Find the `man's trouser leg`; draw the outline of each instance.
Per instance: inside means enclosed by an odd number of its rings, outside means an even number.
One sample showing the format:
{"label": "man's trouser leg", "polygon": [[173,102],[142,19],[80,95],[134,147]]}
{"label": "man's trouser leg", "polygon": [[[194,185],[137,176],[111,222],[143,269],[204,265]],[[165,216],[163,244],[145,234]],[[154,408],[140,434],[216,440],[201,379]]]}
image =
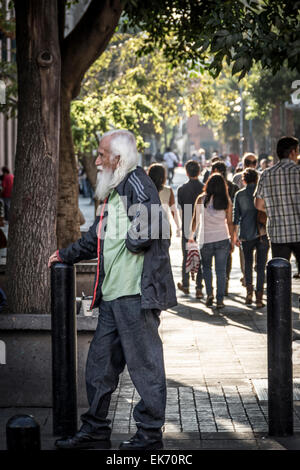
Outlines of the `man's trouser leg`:
{"label": "man's trouser leg", "polygon": [[91,343],[88,355],[86,367],[86,381],[87,395],[90,408],[86,413],[81,416],[83,424],[82,428],[84,431],[110,435],[111,431],[109,426],[110,422],[107,418],[111,397],[111,395],[117,387],[120,373],[122,372],[125,366],[125,361],[122,347],[116,324],[112,310],[108,302],[102,301],[99,310],[99,314],[98,325]]}
{"label": "man's trouser leg", "polygon": [[265,269],[267,261],[269,248],[269,242],[267,236],[262,236],[264,237],[259,237],[256,243],[257,265],[257,272],[256,291],[258,292],[262,292],[264,287],[265,277]]}
{"label": "man's trouser leg", "polygon": [[141,296],[119,298],[111,302],[126,362],[131,379],[141,398],[133,410],[133,415],[140,433],[155,438],[161,438],[161,429],[164,423],[165,417],[166,395],[166,384],[162,343],[158,331],[160,321],[159,316],[160,310],[141,309]]}
{"label": "man's trouser leg", "polygon": [[241,245],[239,248],[240,265],[240,266],[242,274],[242,276],[244,279],[244,285],[245,283],[245,262],[244,255]]}
{"label": "man's trouser leg", "polygon": [[141,296],[128,296],[107,302],[101,301],[98,326],[91,345],[87,363],[86,379],[87,383],[87,390],[90,408],[81,418],[84,423],[84,430],[86,426],[93,427],[94,432],[102,432],[108,429],[109,421],[106,419],[112,392],[117,388],[119,374],[123,371],[126,362],[130,376],[141,398],[140,402],[135,407],[133,414],[139,428],[142,433],[155,437],[161,438],[161,428],[164,424],[166,399],[166,387],[162,345],[158,332],[159,320],[159,311],[141,309]]}
{"label": "man's trouser leg", "polygon": [[245,273],[245,286],[252,286],[253,282],[253,254],[255,249],[256,243],[256,239],[252,240],[243,241],[242,243],[242,247],[244,259]]}
{"label": "man's trouser leg", "polygon": [[272,257],[281,257],[286,259],[290,262],[291,254],[293,253],[299,265],[300,261],[300,242],[295,242],[297,243],[287,243],[285,244],[271,243],[272,253]]}

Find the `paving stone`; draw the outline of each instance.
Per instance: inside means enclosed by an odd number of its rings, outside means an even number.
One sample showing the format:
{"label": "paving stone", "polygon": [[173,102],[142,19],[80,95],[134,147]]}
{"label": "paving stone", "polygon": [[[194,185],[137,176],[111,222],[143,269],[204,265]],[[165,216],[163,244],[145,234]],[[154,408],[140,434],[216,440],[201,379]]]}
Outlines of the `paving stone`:
{"label": "paving stone", "polygon": [[166,416],[165,422],[167,423],[168,422],[180,422],[180,418],[177,414],[177,416]]}
{"label": "paving stone", "polygon": [[240,449],[247,450],[256,450],[258,446],[256,440],[252,440],[248,439],[250,440],[242,440],[244,441],[236,440],[204,440],[203,439],[201,448],[203,449],[218,450],[242,450]]}
{"label": "paving stone", "polygon": [[217,430],[216,425],[212,425],[202,426],[200,423],[200,432],[203,433],[217,433]]}
{"label": "paving stone", "polygon": [[208,410],[203,410],[203,412],[199,412],[198,410],[197,414],[199,418],[200,419],[204,419],[209,417],[213,418],[214,416],[212,412]]}

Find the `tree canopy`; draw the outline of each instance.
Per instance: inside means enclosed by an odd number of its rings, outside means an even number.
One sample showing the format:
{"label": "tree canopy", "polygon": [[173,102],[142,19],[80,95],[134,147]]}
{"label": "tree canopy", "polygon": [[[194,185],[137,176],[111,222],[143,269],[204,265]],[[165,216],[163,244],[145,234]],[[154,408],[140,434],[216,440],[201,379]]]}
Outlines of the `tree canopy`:
{"label": "tree canopy", "polygon": [[91,150],[97,146],[97,132],[103,133],[113,127],[125,127],[133,131],[137,135],[139,148],[143,149],[145,136],[165,134],[167,128],[173,128],[182,118],[197,114],[201,123],[211,122],[220,123],[228,110],[227,102],[232,98],[232,93],[229,98],[224,88],[219,89],[217,94],[216,89],[222,82],[221,78],[216,82],[207,71],[199,71],[199,67],[192,68],[186,64],[180,64],[172,67],[160,49],[158,49],[138,57],[138,52],[147,39],[147,35],[141,32],[134,34],[116,34],[105,52],[92,66],[84,79],[80,96],[73,102],[71,106],[73,138],[77,151]]}
{"label": "tree canopy", "polygon": [[197,0],[156,0],[149,2],[130,1],[126,3],[125,10],[128,16],[123,27],[133,27],[138,24],[141,29],[148,31],[151,40],[141,49],[147,52],[157,46],[163,49],[167,57],[174,63],[181,61],[201,62],[202,66],[208,68],[216,77],[222,69],[223,58],[232,65],[232,74],[240,73],[240,77],[245,76],[255,62],[260,62],[262,67],[277,72],[284,63],[290,69],[300,71],[300,1],[283,0],[279,2],[275,0],[212,0],[201,1]]}

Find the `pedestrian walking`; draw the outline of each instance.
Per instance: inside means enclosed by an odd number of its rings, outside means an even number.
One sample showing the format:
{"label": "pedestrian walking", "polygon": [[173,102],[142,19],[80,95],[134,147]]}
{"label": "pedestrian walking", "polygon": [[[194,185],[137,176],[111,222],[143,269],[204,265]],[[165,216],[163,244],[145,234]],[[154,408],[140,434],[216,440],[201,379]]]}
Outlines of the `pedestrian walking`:
{"label": "pedestrian walking", "polygon": [[256,307],[261,308],[264,306],[263,301],[263,290],[265,278],[265,268],[267,260],[269,247],[269,243],[265,227],[258,224],[258,212],[254,205],[253,195],[255,190],[259,175],[257,171],[248,167],[243,173],[243,182],[246,186],[237,192],[235,196],[233,210],[233,220],[235,236],[235,243],[238,247],[242,246],[245,262],[245,272],[246,294],[245,302],[248,306],[252,304],[253,290],[253,255],[256,251],[256,288],[255,292],[256,298]]}
{"label": "pedestrian walking", "polygon": [[206,166],[206,156],[205,149],[201,148],[200,148],[198,152],[199,156],[199,161],[201,169],[204,169]]}
{"label": "pedestrian walking", "polygon": [[204,184],[206,183],[211,174],[211,170],[213,163],[220,161],[220,158],[216,155],[212,157],[204,172],[202,180]]}
{"label": "pedestrian walking", "polygon": [[300,263],[300,167],[297,163],[297,157],[299,153],[299,142],[297,138],[293,137],[282,137],[277,144],[277,155],[280,161],[271,167],[264,170],[260,177],[255,194],[255,205],[257,209],[266,212],[267,218],[267,230],[271,243],[272,257],[281,257],[290,260],[293,253],[298,264]]}
{"label": "pedestrian walking", "polygon": [[[256,155],[254,153],[248,152],[249,153],[245,153],[242,159],[242,169],[244,170],[247,168],[251,168],[256,169],[258,160]],[[232,182],[234,183],[241,189],[243,188],[242,173],[242,171],[237,173],[233,176]]]}
{"label": "pedestrian walking", "polygon": [[[197,198],[203,191],[204,184],[199,179],[201,168],[199,163],[190,159],[185,166],[186,174],[189,180],[178,188],[177,193],[177,200],[181,218],[182,238],[181,242],[182,252],[182,281],[177,283],[177,288],[186,294],[189,294],[189,272],[187,272],[186,267],[188,251],[188,245],[187,247],[190,232],[190,228],[194,209],[194,205]],[[196,298],[200,300],[203,296],[202,290],[203,288],[202,279],[203,281],[201,262],[200,262],[196,277]]]}
{"label": "pedestrian walking", "polygon": [[186,164],[188,160],[187,154],[188,153],[184,152],[182,158],[182,163],[185,167],[185,163]]}
{"label": "pedestrian walking", "polygon": [[[212,173],[213,174],[217,172],[221,174],[224,178],[227,185],[229,197],[230,197],[232,203],[233,203],[235,194],[239,189],[239,188],[236,184],[232,182],[227,179],[227,168],[225,163],[221,161],[217,161],[212,164],[211,174]],[[225,294],[227,297],[229,290],[229,283],[232,265],[232,252],[230,252],[227,259],[226,272],[226,279]]]}
{"label": "pedestrian walking", "polygon": [[227,257],[234,247],[234,236],[232,220],[232,205],[225,180],[221,174],[215,173],[209,177],[203,192],[196,200],[195,205],[189,242],[193,243],[195,233],[199,225],[200,239],[200,248],[203,270],[203,275],[207,292],[206,305],[212,307],[214,299],[212,280],[212,262],[214,257],[217,281],[216,306],[219,309],[225,307],[223,300],[224,300],[226,280],[226,271]]}
{"label": "pedestrian walking", "polygon": [[259,171],[262,172],[267,168],[268,168],[268,160],[265,158],[260,160]]}
{"label": "pedestrian walking", "polygon": [[[242,173],[246,168],[249,168],[256,169],[258,160],[256,155],[254,153],[248,152],[246,153],[245,153],[242,159],[242,170],[234,174],[232,181],[235,184],[241,189],[243,188],[243,184]],[[243,250],[240,246],[239,248],[240,266],[242,274],[240,281],[244,287],[245,285],[245,263]]]}
{"label": "pedestrian walking", "polygon": [[[104,134],[100,140],[96,162],[99,172],[96,189],[96,197],[101,201],[100,214],[88,231],[81,239],[65,248],[58,250],[50,256],[48,266],[55,262],[75,263],[83,259],[91,259],[98,257],[97,273],[91,308],[99,307],[98,325],[89,350],[86,367],[86,382],[89,410],[81,416],[82,426],[73,437],[65,437],[56,441],[56,446],[61,449],[74,449],[90,447],[110,448],[111,422],[107,417],[112,393],[117,389],[119,377],[126,364],[131,378],[141,398],[134,408],[133,413],[138,432],[129,440],[121,443],[120,449],[131,450],[163,449],[162,432],[165,416],[166,394],[166,384],[162,344],[158,331],[160,311],[176,305],[176,294],[169,257],[169,241],[162,232],[160,202],[158,193],[152,181],[141,167],[137,167],[138,155],[134,135],[126,130],[116,130]],[[158,217],[152,214],[158,208]]]}
{"label": "pedestrian walking", "polygon": [[177,157],[170,147],[167,147],[163,159],[167,166],[168,176],[168,185],[172,184],[174,176],[175,169],[178,165],[179,162]]}
{"label": "pedestrian walking", "polygon": [[10,171],[8,167],[4,166],[3,168],[2,166],[2,189],[0,195],[0,196],[3,200],[4,204],[4,213],[5,221],[9,221],[10,208],[11,202],[12,189],[13,189],[14,176]]}
{"label": "pedestrian walking", "polygon": [[167,215],[170,227],[170,240],[172,235],[170,215],[171,213],[176,226],[176,236],[180,236],[180,230],[181,230],[179,217],[175,202],[175,198],[174,193],[171,187],[165,185],[167,177],[165,167],[161,164],[157,163],[153,163],[148,170],[148,174],[154,183],[158,191],[161,203]]}

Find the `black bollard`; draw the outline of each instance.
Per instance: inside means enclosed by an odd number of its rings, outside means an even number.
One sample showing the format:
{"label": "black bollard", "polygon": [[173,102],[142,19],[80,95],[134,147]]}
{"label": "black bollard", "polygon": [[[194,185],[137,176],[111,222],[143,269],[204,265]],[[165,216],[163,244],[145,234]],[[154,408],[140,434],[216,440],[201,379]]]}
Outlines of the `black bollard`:
{"label": "black bollard", "polygon": [[51,301],[52,335],[52,368],[53,412],[53,435],[68,436],[73,435],[77,430],[77,336],[75,306],[75,281],[74,266],[61,263],[56,263],[51,266]]}
{"label": "black bollard", "polygon": [[291,273],[291,265],[286,259],[280,258],[272,258],[267,265],[267,322],[268,344],[268,399],[269,433],[272,436],[287,436],[293,434],[293,376],[292,353],[292,326]]}
{"label": "black bollard", "polygon": [[36,451],[41,450],[40,435],[40,427],[32,415],[15,415],[9,419],[6,425],[6,429],[7,451]]}

